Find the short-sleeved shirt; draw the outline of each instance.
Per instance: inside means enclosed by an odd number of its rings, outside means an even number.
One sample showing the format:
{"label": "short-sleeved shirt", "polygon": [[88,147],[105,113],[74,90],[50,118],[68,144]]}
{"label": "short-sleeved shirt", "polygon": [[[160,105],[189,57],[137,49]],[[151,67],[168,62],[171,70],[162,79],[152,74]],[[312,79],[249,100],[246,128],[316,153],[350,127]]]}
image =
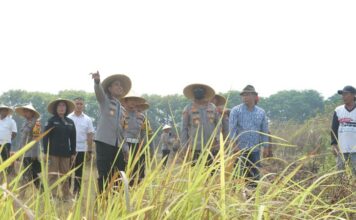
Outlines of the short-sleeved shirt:
{"label": "short-sleeved shirt", "polygon": [[8,116],[3,119],[0,119],[0,142],[1,146],[3,144],[11,143],[12,132],[17,133],[17,129],[16,122],[9,116]]}
{"label": "short-sleeved shirt", "polygon": [[[332,127],[333,132],[332,135],[332,144],[339,144],[342,153],[356,153],[356,106],[351,110],[347,110],[345,106],[346,105],[342,105],[340,106],[339,106],[335,109]],[[334,133],[335,133],[336,137],[335,137],[333,133]]]}
{"label": "short-sleeved shirt", "polygon": [[78,116],[74,112],[70,114],[67,117],[73,120],[75,125],[76,131],[76,152],[84,152],[88,151],[87,137],[89,137],[87,135],[94,132],[93,124],[91,118],[84,113]]}

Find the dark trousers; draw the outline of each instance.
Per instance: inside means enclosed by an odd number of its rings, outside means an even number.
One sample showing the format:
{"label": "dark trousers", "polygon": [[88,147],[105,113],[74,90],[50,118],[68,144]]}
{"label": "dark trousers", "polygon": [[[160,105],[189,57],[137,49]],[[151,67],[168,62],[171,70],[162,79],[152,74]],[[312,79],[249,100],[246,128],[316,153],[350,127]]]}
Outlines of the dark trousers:
{"label": "dark trousers", "polygon": [[125,170],[125,166],[124,155],[122,151],[122,150],[115,146],[109,145],[105,143],[99,141],[95,141],[96,145],[97,168],[99,177],[98,178],[98,183],[99,193],[102,193],[105,188],[106,188],[107,184],[111,181],[114,174],[116,172]]}
{"label": "dark trousers", "polygon": [[162,154],[163,166],[164,168],[166,166],[170,152],[170,150],[168,149],[166,150],[162,150]]}
{"label": "dark trousers", "polygon": [[37,189],[42,189],[42,187],[39,175],[38,175],[41,171],[41,165],[38,159],[33,159],[30,157],[24,157],[23,162],[23,167],[28,169],[24,172],[22,179],[24,185],[25,184],[33,180],[33,182]]}
{"label": "dark trousers", "polygon": [[75,172],[74,185],[73,191],[74,193],[78,193],[80,192],[82,179],[84,166],[84,160],[86,152],[77,152],[76,155],[74,163],[74,167],[72,168],[76,168]]}
{"label": "dark trousers", "polygon": [[[4,161],[8,159],[10,157],[11,145],[10,143],[7,143],[2,146],[1,155],[2,161]],[[7,173],[12,173],[13,169],[13,165],[10,165],[10,166],[6,168]]]}
{"label": "dark trousers", "polygon": [[[260,164],[260,151],[246,151],[236,160],[235,165],[240,164],[241,168],[240,170],[242,171],[241,174],[251,180],[259,180],[260,178],[260,174],[259,170]],[[254,187],[258,186],[253,182],[249,182],[248,185]]]}
{"label": "dark trousers", "polygon": [[[212,164],[215,156],[216,156],[218,152],[214,151],[211,151],[208,156],[206,163],[207,166]],[[197,161],[200,156],[201,152],[201,150],[195,150],[193,153],[193,164],[192,164],[194,167]]]}
{"label": "dark trousers", "polygon": [[2,161],[3,161],[7,160],[10,156],[11,144],[9,143],[7,143],[3,145],[2,148],[1,155]]}
{"label": "dark trousers", "polygon": [[[130,183],[131,187],[132,186],[134,182],[134,180],[138,175],[138,181],[140,181],[145,175],[145,153],[141,151],[143,146],[133,143],[128,143],[130,151],[131,151],[133,159],[133,161],[137,161],[136,162],[132,171],[132,175]],[[138,160],[137,158],[138,156]]]}

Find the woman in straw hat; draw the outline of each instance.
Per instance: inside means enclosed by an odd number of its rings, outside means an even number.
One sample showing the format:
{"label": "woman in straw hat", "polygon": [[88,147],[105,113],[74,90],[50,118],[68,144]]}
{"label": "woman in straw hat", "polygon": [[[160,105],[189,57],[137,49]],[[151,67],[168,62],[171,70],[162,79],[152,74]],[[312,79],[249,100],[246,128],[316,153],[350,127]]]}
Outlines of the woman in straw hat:
{"label": "woman in straw hat", "polygon": [[[11,149],[11,144],[12,140],[16,137],[17,132],[17,128],[16,123],[11,117],[11,113],[13,112],[13,109],[5,105],[1,104],[0,107],[0,146],[2,162],[9,158]],[[7,170],[11,173],[11,168]]]}
{"label": "woman in straw hat", "polygon": [[210,86],[202,84],[191,84],[184,88],[183,92],[186,97],[192,100],[192,103],[188,104],[184,109],[182,118],[181,139],[182,146],[186,148],[190,147],[190,150],[193,150],[193,161],[197,160],[202,150],[206,150],[211,145],[213,149],[218,147],[218,139],[220,131],[220,125],[218,124],[219,118],[215,105],[209,101],[215,96],[215,92]]}
{"label": "woman in straw hat", "polygon": [[[145,114],[139,111],[141,106],[142,109],[142,104],[146,103],[145,99],[131,92],[131,93],[122,98],[122,102],[125,109],[124,120],[123,127],[124,125],[124,133],[126,145],[124,145],[128,147],[125,151],[125,159],[127,162],[129,150],[132,153],[131,168],[133,164],[133,169],[130,169],[132,176],[130,184],[133,185],[135,178],[139,182],[145,175],[145,150],[146,136],[146,119]],[[139,158],[137,162],[133,160],[137,157]]]}
{"label": "woman in straw hat", "polygon": [[121,122],[123,117],[122,114],[122,107],[119,99],[125,96],[131,88],[131,80],[126,75],[118,74],[112,75],[104,79],[102,83],[100,83],[100,75],[98,71],[91,74],[94,81],[94,87],[95,93],[100,110],[100,115],[95,136],[97,165],[99,177],[98,178],[98,183],[99,193],[103,192],[105,184],[109,181],[114,172],[119,170],[122,171],[125,169],[124,155],[123,154],[122,147],[124,143],[124,134]]}
{"label": "woman in straw hat", "polygon": [[[18,147],[20,149],[30,142],[34,140],[39,136],[41,132],[40,115],[38,111],[30,104],[27,104],[29,105],[22,106],[15,108],[15,112],[20,116],[24,117],[25,121],[22,126],[20,130],[20,137]],[[22,181],[23,185],[33,180],[34,185],[37,189],[41,189],[41,185],[39,175],[38,175],[41,171],[41,165],[38,158],[39,154],[39,142],[37,142],[32,148],[25,153],[23,160],[23,167],[27,169],[23,175]]]}
{"label": "woman in straw hat", "polygon": [[[58,174],[62,175],[68,173],[75,156],[76,150],[76,132],[75,125],[72,119],[68,118],[67,115],[73,111],[75,106],[73,102],[69,100],[59,98],[49,103],[48,108],[48,112],[54,116],[49,118],[45,126],[45,131],[52,129],[48,134],[43,140],[43,151],[48,157],[48,162],[49,182],[51,185],[59,178]],[[63,181],[62,192],[62,196],[65,201],[71,199],[71,194],[69,188],[69,181]],[[54,190],[53,195],[56,196],[55,192]]]}

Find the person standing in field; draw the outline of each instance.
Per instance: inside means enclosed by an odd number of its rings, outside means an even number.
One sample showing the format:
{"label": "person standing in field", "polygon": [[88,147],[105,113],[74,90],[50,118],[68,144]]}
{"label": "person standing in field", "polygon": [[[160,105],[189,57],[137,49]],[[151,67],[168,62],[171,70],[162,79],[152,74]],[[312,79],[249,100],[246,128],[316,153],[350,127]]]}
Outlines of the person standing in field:
{"label": "person standing in field", "polygon": [[78,97],[74,99],[75,108],[73,112],[67,116],[74,121],[76,129],[76,154],[73,168],[76,168],[75,173],[74,185],[73,192],[74,194],[78,194],[80,192],[82,179],[83,175],[84,165],[84,161],[87,157],[91,157],[93,140],[93,136],[94,132],[93,123],[90,117],[83,112],[85,107],[84,98]]}
{"label": "person standing in field", "polygon": [[356,106],[355,101],[356,89],[352,86],[345,86],[342,90],[338,90],[338,94],[342,95],[342,97],[344,104],[335,108],[332,122],[331,143],[333,152],[337,159],[337,166],[339,170],[345,169],[347,163],[350,167],[354,176],[356,176]]}
{"label": "person standing in field", "polygon": [[[74,160],[76,151],[76,128],[73,120],[67,117],[69,113],[73,111],[75,106],[73,102],[69,100],[59,98],[49,103],[48,108],[48,112],[54,115],[50,118],[49,118],[45,126],[45,131],[52,129],[43,139],[43,152],[46,160],[48,156],[48,160],[49,184],[53,185],[61,175],[64,175],[68,173]],[[62,197],[65,202],[71,199],[72,195],[70,191],[69,184],[69,180],[64,180],[62,184]],[[57,198],[56,190],[55,188],[52,193]]]}
{"label": "person standing in field", "polygon": [[[2,161],[6,160],[10,157],[11,147],[12,140],[14,140],[16,136],[17,132],[17,126],[15,121],[11,118],[11,114],[14,110],[8,106],[1,104],[0,107],[0,145],[1,157]],[[11,173],[13,168],[11,166],[7,168],[7,172]]]}
{"label": "person standing in field", "polygon": [[[27,144],[39,137],[41,133],[40,115],[38,111],[30,104],[27,105],[18,107],[14,110],[17,114],[25,118],[25,122],[24,122],[20,131],[20,137],[18,147],[18,151],[22,148]],[[22,185],[24,185],[31,181],[32,181],[37,189],[42,189],[39,173],[41,172],[41,165],[39,159],[40,150],[38,141],[32,148],[25,153],[23,160],[23,168],[28,168],[25,172],[22,177]],[[25,192],[25,190],[22,191]]]}
{"label": "person standing in field", "polygon": [[165,167],[167,163],[171,151],[172,151],[175,138],[172,134],[171,126],[167,124],[161,129],[163,130],[160,139],[160,141],[162,153],[163,167]]}
{"label": "person standing in field", "polygon": [[[243,103],[232,108],[230,113],[229,122],[229,132],[231,141],[233,144],[233,151],[236,152],[242,150],[242,153],[235,163],[236,165],[240,163],[242,166],[243,174],[247,173],[247,177],[251,180],[259,180],[260,176],[259,172],[261,148],[262,147],[264,152],[268,151],[267,147],[268,145],[268,136],[260,133],[268,134],[268,123],[265,111],[256,105],[256,101],[258,94],[252,85],[247,85],[240,94],[242,98]],[[250,186],[255,187],[257,183],[248,181]]]}
{"label": "person standing in field", "polygon": [[119,99],[124,97],[131,89],[131,82],[130,78],[122,74],[118,74],[112,75],[104,79],[102,83],[100,83],[100,75],[98,71],[91,74],[94,81],[94,89],[96,97],[100,110],[100,115],[94,140],[95,140],[96,148],[97,168],[99,177],[98,178],[98,187],[99,193],[103,192],[107,185],[111,180],[114,172],[125,170],[125,163],[123,150],[123,145],[125,144],[124,137],[124,131],[121,123],[123,119],[122,111],[122,107]]}
{"label": "person standing in field", "polygon": [[[128,148],[124,150],[125,156],[125,161],[130,162],[129,167],[133,167],[130,171],[131,180],[129,185],[133,185],[136,178],[138,183],[144,178],[145,174],[145,167],[146,153],[145,148],[146,138],[146,119],[145,114],[141,112],[139,108],[141,104],[146,103],[145,99],[132,93],[122,98],[122,102],[125,110],[123,128],[124,126],[124,134],[126,145]],[[131,153],[131,161],[128,160],[129,153]]]}
{"label": "person standing in field", "polygon": [[209,101],[215,96],[215,91],[210,86],[202,84],[191,84],[184,88],[183,92],[186,97],[193,101],[184,108],[182,117],[181,138],[181,143],[184,149],[193,150],[193,166],[203,150],[210,150],[208,161],[208,165],[211,162],[213,157],[211,152],[219,148],[219,132],[220,134],[219,116],[215,105]]}
{"label": "person standing in field", "polygon": [[221,117],[221,121],[222,127],[221,132],[223,135],[224,139],[227,138],[229,130],[229,112],[225,105],[226,105],[226,98],[223,96],[216,94],[211,101],[216,106],[219,116],[219,120]]}
{"label": "person standing in field", "polygon": [[145,115],[145,120],[144,125],[142,128],[141,136],[144,140],[143,142],[143,146],[145,146],[148,142],[149,144],[151,157],[154,155],[155,151],[154,140],[151,140],[153,135],[152,127],[151,126],[150,121],[149,121],[147,112],[150,106],[148,102],[146,101],[147,102],[137,104],[137,110],[143,114]]}

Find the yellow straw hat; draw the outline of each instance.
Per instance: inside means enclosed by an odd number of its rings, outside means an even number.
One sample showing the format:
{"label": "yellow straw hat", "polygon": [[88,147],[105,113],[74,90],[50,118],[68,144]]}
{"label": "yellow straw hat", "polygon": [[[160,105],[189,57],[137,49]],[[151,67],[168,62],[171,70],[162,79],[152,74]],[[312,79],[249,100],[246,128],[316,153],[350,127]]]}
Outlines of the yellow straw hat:
{"label": "yellow straw hat", "polygon": [[122,88],[123,86],[124,93],[118,98],[121,98],[127,95],[131,88],[132,83],[129,77],[123,74],[115,74],[105,78],[102,82],[102,86],[105,92],[108,93],[109,93],[108,88],[114,81],[119,80],[121,83]]}
{"label": "yellow straw hat", "polygon": [[8,111],[8,115],[12,114],[13,113],[13,109],[10,107],[3,104],[0,104],[0,109],[7,109]]}
{"label": "yellow straw hat", "polygon": [[205,91],[204,98],[208,98],[206,99],[210,100],[214,97],[215,93],[214,89],[211,87],[207,85],[203,84],[190,84],[184,88],[183,93],[186,97],[190,99],[194,99],[194,95],[193,93],[194,89],[199,88],[203,88]]}
{"label": "yellow straw hat", "polygon": [[54,115],[56,110],[54,108],[55,104],[56,106],[58,102],[65,102],[68,109],[68,111],[67,109],[68,114],[74,111],[75,105],[73,102],[73,101],[66,99],[59,98],[55,100],[50,102],[47,108],[48,112]]}
{"label": "yellow straw hat", "polygon": [[24,106],[16,107],[15,110],[16,113],[24,117],[24,111],[25,109],[30,111],[34,112],[34,116],[35,118],[39,118],[40,117],[40,113],[35,109],[31,103],[29,104]]}

